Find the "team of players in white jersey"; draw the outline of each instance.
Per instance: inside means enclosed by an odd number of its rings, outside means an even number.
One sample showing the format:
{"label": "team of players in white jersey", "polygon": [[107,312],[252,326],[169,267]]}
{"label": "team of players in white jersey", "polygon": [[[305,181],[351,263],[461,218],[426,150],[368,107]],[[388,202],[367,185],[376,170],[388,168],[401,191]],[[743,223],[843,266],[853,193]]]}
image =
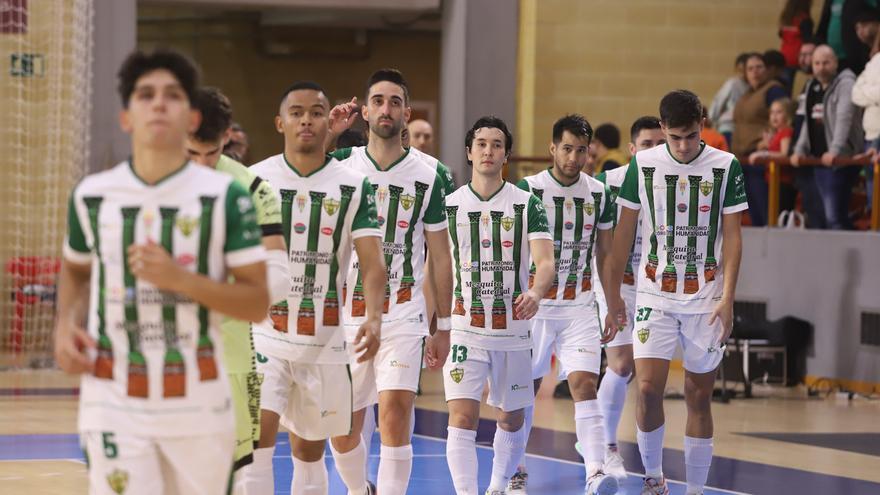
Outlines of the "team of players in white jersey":
{"label": "team of players in white jersey", "polygon": [[[638,384],[637,437],[645,472],[642,494],[668,494],[662,471],[663,418],[662,393],[677,342],[683,348],[688,414],[684,443],[688,493],[703,493],[712,457],[711,396],[715,373],[732,326],[733,297],[741,253],[740,214],[747,208],[740,165],[733,156],[701,143],[701,104],[693,92],[673,90],[660,102],[660,118],[642,117],[632,125],[631,163],[593,178],[583,172],[593,131],[584,117],[568,114],[553,125],[550,151],[553,166],[514,185],[503,180],[501,172],[513,148],[513,136],[501,119],[483,116],[466,132],[464,152],[473,176],[455,191],[447,168],[429,155],[403,146],[400,135],[410,116],[410,96],[403,75],[389,68],[371,75],[362,108],[353,101],[332,108],[320,85],[298,82],[283,93],[274,123],[284,138],[284,151],[250,168],[278,197],[288,264],[266,263],[251,195],[227,176],[187,161],[185,141],[199,126],[199,114],[189,105],[197,85],[196,69],[178,53],[132,54],[119,73],[124,128],[132,136],[132,158],[112,169],[86,178],[73,190],[60,288],[56,357],[64,370],[84,374],[79,424],[88,460],[91,493],[219,493],[223,490],[259,495],[275,493],[272,460],[279,424],[290,430],[294,495],[327,494],[324,448],[329,439],[336,467],[350,494],[406,494],[412,467],[413,407],[422,367],[442,370],[449,413],[447,459],[456,494],[478,494],[476,435],[483,389],[489,381],[488,403],[498,411],[489,495],[527,493],[525,448],[531,427],[534,396],[554,354],[573,396],[578,447],[585,460],[585,494],[613,494],[626,474],[615,440],[628,382],[634,373]],[[232,474],[234,418],[218,334],[220,313],[252,322],[257,371],[262,377],[252,462]],[[377,404],[381,443],[378,476],[375,485],[366,477],[365,416]],[[370,128],[367,145],[326,154],[358,109]],[[281,295],[266,288],[280,272],[289,282]],[[604,381],[598,386],[602,347],[609,357]]]}

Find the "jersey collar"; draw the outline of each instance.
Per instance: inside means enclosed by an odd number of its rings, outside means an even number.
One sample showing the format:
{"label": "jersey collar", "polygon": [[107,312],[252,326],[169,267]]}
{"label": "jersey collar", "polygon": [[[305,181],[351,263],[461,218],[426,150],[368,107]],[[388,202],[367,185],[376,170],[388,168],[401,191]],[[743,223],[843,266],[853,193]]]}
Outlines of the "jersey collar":
{"label": "jersey collar", "polygon": [[552,166],[546,170],[548,174],[553,180],[555,182],[561,187],[565,188],[572,187],[576,185],[581,181],[580,173],[576,181],[569,185],[564,184],[554,175]]}
{"label": "jersey collar", "polygon": [[487,198],[482,198],[479,193],[474,190],[470,182],[468,182],[468,187],[472,194],[482,202],[487,202],[491,200],[496,196],[506,187],[507,183],[506,181],[502,181],[501,187]]}
{"label": "jersey collar", "polygon": [[321,166],[310,173],[304,176],[296,169],[296,167],[287,160],[283,152],[282,157],[284,161],[288,168],[292,171],[298,176],[303,178],[307,178],[315,175],[326,167],[332,159],[333,157],[329,154],[325,156],[325,161]]}
{"label": "jersey collar", "polygon": [[668,142],[664,144],[665,149],[667,153],[676,163],[686,165],[690,164],[697,160],[700,157],[706,146],[705,142],[701,140],[700,145],[700,150],[694,158],[687,162],[681,162],[673,155],[669,149]]}
{"label": "jersey collar", "polygon": [[403,161],[409,154],[411,148],[404,148],[404,153],[397,159],[389,165],[387,169],[382,169],[369,153],[365,145],[364,150],[366,156],[376,169],[378,171],[389,171],[395,166]]}
{"label": "jersey collar", "polygon": [[151,184],[147,182],[141,177],[137,173],[133,165],[133,157],[129,157],[127,162],[131,173],[136,179],[138,182],[147,187],[156,187],[168,181],[181,174],[185,170],[187,169],[190,164],[190,160],[187,160],[176,169],[158,180],[155,183]]}

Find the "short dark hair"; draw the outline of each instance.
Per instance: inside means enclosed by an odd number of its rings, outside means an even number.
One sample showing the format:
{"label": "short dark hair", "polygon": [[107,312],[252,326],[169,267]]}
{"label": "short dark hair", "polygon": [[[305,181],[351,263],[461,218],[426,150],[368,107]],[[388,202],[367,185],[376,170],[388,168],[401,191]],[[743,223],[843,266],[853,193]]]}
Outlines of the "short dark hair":
{"label": "short dark hair", "polygon": [[176,51],[168,49],[158,49],[149,54],[141,51],[132,52],[125,60],[118,71],[118,91],[124,108],[128,108],[131,96],[139,79],[146,74],[161,69],[169,71],[177,80],[186,94],[190,102],[194,102],[196,89],[199,84],[199,69],[193,61],[184,55]]}
{"label": "short dark hair", "polygon": [[651,116],[642,116],[634,121],[630,129],[631,142],[635,143],[637,137],[642,130],[661,129],[659,117]]}
{"label": "short dark hair", "polygon": [[553,143],[559,143],[561,140],[565,131],[567,131],[573,135],[579,137],[586,137],[588,143],[592,140],[593,134],[593,130],[586,118],[578,114],[569,114],[559,119],[554,123],[552,131],[552,139]]}
{"label": "short dark hair", "polygon": [[747,61],[750,55],[750,53],[746,52],[742,52],[744,53],[741,53],[737,56],[735,61],[735,65],[745,64]]}
{"label": "short dark hair", "polygon": [[408,105],[409,99],[409,92],[407,83],[403,75],[399,70],[391,68],[384,68],[376,71],[367,79],[366,88],[366,95],[369,97],[370,88],[374,85],[380,82],[386,81],[400,86],[403,91],[404,97],[404,103]]}
{"label": "short dark hair", "polygon": [[762,56],[762,57],[766,66],[769,67],[783,68],[786,66],[786,62],[785,57],[783,53],[779,51],[774,49],[766,50]]}
{"label": "short dark hair", "polygon": [[608,123],[604,123],[596,128],[595,133],[595,139],[605,146],[606,148],[615,149],[620,146],[620,131],[614,124]]}
{"label": "short dark hair", "polygon": [[218,88],[210,87],[205,87],[197,90],[194,105],[202,114],[202,119],[199,127],[193,135],[196,140],[204,143],[218,141],[231,126],[232,122],[232,108],[229,100]]}
{"label": "short dark hair", "polygon": [[279,101],[279,105],[283,104],[285,100],[290,93],[294,91],[301,90],[312,90],[320,92],[325,94],[329,102],[329,97],[321,86],[317,83],[313,81],[304,80],[295,82],[286,88],[282,94]]}
{"label": "short dark hair", "polygon": [[[483,116],[476,121],[470,130],[466,133],[465,142],[466,147],[469,151],[471,147],[476,133],[480,128],[495,128],[500,130],[505,136],[505,153],[508,154],[511,152],[513,145],[513,137],[506,124],[502,119],[494,116]],[[473,163],[468,159],[467,161],[470,166]]]}
{"label": "short dark hair", "polygon": [[338,137],[336,143],[336,147],[339,149],[353,147],[365,146],[367,144],[367,140],[363,132],[356,129],[350,128],[342,132]]}
{"label": "short dark hair", "polygon": [[867,6],[863,6],[854,16],[854,23],[873,23],[880,22],[880,12],[879,12],[873,8]]}
{"label": "short dark hair", "polygon": [[661,100],[659,108],[660,120],[667,128],[675,128],[686,127],[694,123],[699,123],[702,119],[702,110],[703,106],[696,94],[688,90],[681,89],[668,92]]}

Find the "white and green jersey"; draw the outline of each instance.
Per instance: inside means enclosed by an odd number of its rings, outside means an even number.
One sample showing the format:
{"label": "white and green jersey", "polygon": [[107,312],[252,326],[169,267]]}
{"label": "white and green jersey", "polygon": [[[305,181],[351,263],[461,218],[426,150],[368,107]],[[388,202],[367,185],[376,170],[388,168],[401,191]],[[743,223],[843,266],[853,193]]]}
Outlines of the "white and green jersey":
{"label": "white and green jersey", "polygon": [[446,205],[455,275],[454,304],[452,315],[452,331],[456,333],[457,342],[483,349],[508,351],[532,349],[529,321],[514,318],[513,303],[527,288],[530,253],[530,240],[540,239],[553,240],[548,230],[546,213],[541,201],[535,196],[505,181],[499,191],[484,200],[467,184],[446,197]]}
{"label": "white and green jersey", "polygon": [[[277,194],[271,187],[268,182],[263,180],[242,164],[225,155],[221,155],[215,167],[217,171],[231,176],[249,192],[255,207],[258,225],[264,238],[282,234],[280,202]],[[224,343],[226,368],[229,374],[249,373],[255,370],[251,323],[226,317],[221,325]]]}
{"label": "white and green jersey", "polygon": [[154,185],[144,183],[127,161],[111,169],[85,178],[72,190],[64,257],[74,263],[91,263],[90,302],[87,329],[97,342],[94,374],[82,376],[79,421],[80,431],[131,431],[150,436],[176,436],[223,431],[232,428],[229,385],[226,377],[220,331],[221,315],[183,296],[161,291],[150,283],[136,278],[129,268],[128,247],[153,242],[163,247],[181,267],[217,281],[226,281],[229,268],[261,262],[265,258],[253,204],[246,190],[229,176],[190,162]]}
{"label": "white and green jersey", "polygon": [[[535,175],[524,178],[517,184],[520,188],[533,194],[541,200],[546,210],[549,230],[553,235],[556,276],[551,286],[541,301],[536,318],[549,319],[571,319],[583,317],[583,310],[594,302],[592,275],[597,230],[611,230],[614,210],[610,195],[604,184],[584,173],[570,186],[563,185],[553,176],[551,169],[547,169]],[[534,268],[533,262],[530,268],[529,287],[533,284]]]}
{"label": "white and green jersey", "polygon": [[[637,287],[634,267],[638,267],[641,259],[642,225],[642,216],[640,213],[638,220],[633,244],[625,269],[621,287],[621,292],[623,296],[635,297]],[[622,206],[616,202],[620,189],[625,177],[629,164],[601,173],[595,178],[608,186],[610,193],[611,201],[615,203],[614,214],[614,226],[616,227],[619,216],[620,217]],[[604,290],[597,278],[593,281],[597,282],[596,293],[601,293],[604,298]]]}
{"label": "white and green jersey", "polygon": [[445,193],[447,195],[452,193],[455,189],[453,178],[450,169],[438,159],[419,150],[413,147],[412,146],[409,150],[411,154],[421,158],[428,163],[431,167],[436,169],[441,178]]}
{"label": "white and green jersey", "polygon": [[[447,229],[443,181],[436,168],[409,149],[385,170],[380,169],[364,146],[336,151],[335,156],[345,156],[342,164],[366,175],[375,189],[379,225],[382,230],[384,259],[387,271],[383,310],[383,338],[398,335],[428,336],[429,332],[422,286],[425,268],[425,231],[442,231]],[[366,317],[366,307],[357,253],[352,256],[352,265],[346,280],[345,319],[347,338],[352,342]]]}
{"label": "white and green jersey", "polygon": [[701,144],[699,155],[688,163],[680,163],[673,158],[666,145],[639,152],[631,161],[617,200],[622,206],[633,209],[644,208],[642,228],[641,260],[638,272],[638,305],[673,312],[694,314],[711,312],[721,297],[723,289],[722,230],[723,216],[748,209],[741,166],[732,154]]}
{"label": "white and green jersey", "polygon": [[280,153],[249,168],[271,184],[281,196],[282,229],[289,252],[291,288],[286,301],[272,306],[269,319],[253,326],[254,339],[257,352],[278,358],[304,363],[345,364],[350,360],[343,328],[343,285],[351,265],[354,240],[366,236],[380,236],[372,184],[365,175],[328,156],[324,166],[304,177]]}

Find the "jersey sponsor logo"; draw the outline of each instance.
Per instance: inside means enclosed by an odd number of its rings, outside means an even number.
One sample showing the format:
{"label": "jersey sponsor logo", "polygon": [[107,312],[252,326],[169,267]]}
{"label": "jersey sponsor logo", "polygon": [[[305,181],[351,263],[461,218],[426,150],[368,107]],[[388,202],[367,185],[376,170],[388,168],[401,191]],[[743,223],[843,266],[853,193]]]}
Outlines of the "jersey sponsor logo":
{"label": "jersey sponsor logo", "polygon": [[325,227],[321,229],[321,233],[325,235],[332,235],[333,231],[334,230],[329,227]]}
{"label": "jersey sponsor logo", "polygon": [[646,343],[649,337],[650,333],[650,329],[646,327],[642,328],[637,331],[637,337],[642,344]]}
{"label": "jersey sponsor logo", "polygon": [[481,242],[482,247],[485,248],[489,248],[491,245],[491,241],[488,239],[483,239]]}
{"label": "jersey sponsor logo", "polygon": [[106,476],[108,484],[113,492],[117,494],[123,494],[127,488],[129,480],[129,475],[127,471],[115,469]]}
{"label": "jersey sponsor logo", "polygon": [[389,364],[390,367],[393,368],[409,369],[411,366],[403,362],[401,362],[397,360],[391,360]]}
{"label": "jersey sponsor logo", "polygon": [[175,225],[178,229],[185,237],[189,237],[193,232],[198,224],[198,219],[191,217],[182,216],[176,219]]}
{"label": "jersey sponsor logo", "polygon": [[683,203],[679,203],[677,206],[677,210],[682,213],[686,212],[687,210],[687,204]]}
{"label": "jersey sponsor logo", "polygon": [[566,222],[565,222],[564,226],[566,230],[571,230],[574,228],[574,224],[572,222],[568,221]]}
{"label": "jersey sponsor logo", "polygon": [[404,194],[400,196],[400,202],[404,209],[408,211],[413,206],[415,199],[414,195]]}
{"label": "jersey sponsor logo", "polygon": [[190,265],[195,262],[195,255],[184,253],[179,255],[175,258],[175,262],[179,265],[185,267]]}
{"label": "jersey sponsor logo", "polygon": [[399,228],[404,229],[408,228],[409,227],[409,223],[408,222],[404,220],[400,220],[397,225],[398,225]]}
{"label": "jersey sponsor logo", "polygon": [[378,224],[380,227],[384,225],[385,221],[385,218],[382,216],[378,216],[377,218]]}
{"label": "jersey sponsor logo", "polygon": [[503,217],[501,220],[501,225],[505,230],[506,231],[510,231],[513,226],[514,226],[515,220],[513,217]]}
{"label": "jersey sponsor logo", "polygon": [[332,198],[326,198],[323,202],[323,207],[326,213],[331,216],[335,214],[338,211],[340,203]]}
{"label": "jersey sponsor logo", "polygon": [[337,411],[333,410],[322,410],[321,413],[321,417],[324,418],[338,414],[337,413]]}
{"label": "jersey sponsor logo", "polygon": [[708,205],[702,205],[704,206],[700,206],[699,210],[704,213],[709,212],[711,209],[712,208]]}
{"label": "jersey sponsor logo", "polygon": [[667,226],[662,224],[657,226],[656,233],[658,235],[667,235],[668,231]]}
{"label": "jersey sponsor logo", "polygon": [[526,385],[515,384],[511,385],[511,391],[527,390],[530,387],[527,385]]}
{"label": "jersey sponsor logo", "polygon": [[502,246],[506,248],[510,248],[513,247],[513,242],[508,240],[506,240],[502,242]]}
{"label": "jersey sponsor logo", "polygon": [[713,189],[713,184],[711,181],[705,180],[707,181],[702,181],[700,184],[700,192],[705,196],[709,196],[711,193]]}
{"label": "jersey sponsor logo", "polygon": [[306,230],[306,225],[300,222],[294,225],[294,230],[297,234],[301,234],[305,232]]}
{"label": "jersey sponsor logo", "polygon": [[585,224],[584,226],[584,230],[591,230],[593,228],[593,224]]}
{"label": "jersey sponsor logo", "polygon": [[237,206],[240,213],[244,213],[253,208],[253,204],[250,198],[246,196],[242,196],[237,199]]}
{"label": "jersey sponsor logo", "polygon": [[461,368],[454,368],[449,371],[450,376],[455,383],[460,383],[462,380],[464,376],[465,372],[465,370]]}

